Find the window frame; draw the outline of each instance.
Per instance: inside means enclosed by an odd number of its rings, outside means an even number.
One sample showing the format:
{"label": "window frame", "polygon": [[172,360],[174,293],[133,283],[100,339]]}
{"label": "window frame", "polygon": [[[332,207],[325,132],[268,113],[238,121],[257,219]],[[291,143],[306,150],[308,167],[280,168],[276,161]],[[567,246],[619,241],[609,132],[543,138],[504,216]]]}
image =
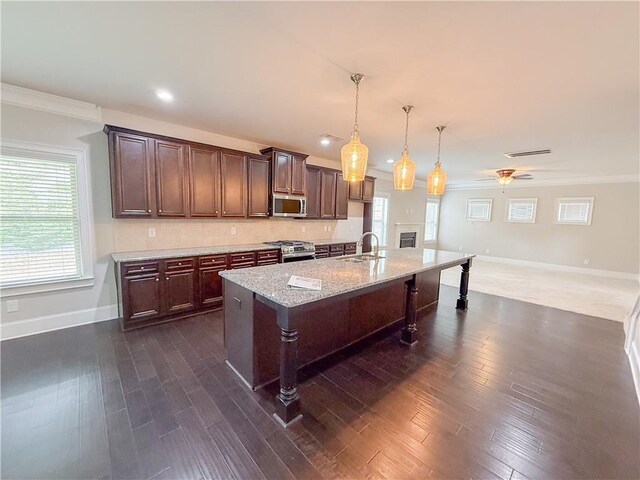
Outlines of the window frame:
{"label": "window frame", "polygon": [[[556,197],[555,201],[554,218],[553,224],[566,225],[572,225],[587,226],[591,225],[594,205],[595,197]],[[559,218],[560,208],[562,203],[569,203],[571,202],[585,202],[589,203],[588,219],[584,222],[562,221]]]}
{"label": "window frame", "polygon": [[0,291],[0,298],[94,286],[93,262],[94,240],[92,232],[93,220],[89,183],[90,178],[86,152],[82,149],[49,145],[20,141],[0,139],[0,155],[31,159],[38,159],[76,164],[76,184],[78,203],[78,216],[80,245],[81,273],[79,278],[52,280],[45,280],[19,284],[1,286]]}
{"label": "window frame", "polygon": [[[433,197],[427,196],[425,200],[425,209],[424,224],[423,241],[423,245],[432,245],[437,244],[438,235],[439,231],[440,209],[441,205],[440,198]],[[435,238],[432,240],[426,240],[427,224],[427,207],[429,203],[437,205],[435,225]]]}
{"label": "window frame", "polygon": [[[532,224],[536,222],[537,210],[537,197],[519,197],[515,198],[508,198],[506,202],[505,222],[510,223],[523,223]],[[533,205],[532,218],[529,220],[510,219],[511,203],[524,203],[527,202],[531,202]]]}
{"label": "window frame", "polygon": [[[493,198],[473,198],[471,199],[467,199],[466,204],[466,213],[465,217],[467,221],[474,222],[491,222]],[[488,212],[487,217],[482,219],[478,218],[470,218],[469,214],[470,212],[470,205],[475,204],[482,204],[484,203],[488,204]]]}
{"label": "window frame", "polygon": [[375,198],[379,198],[386,199],[387,205],[386,211],[385,226],[385,238],[380,238],[380,249],[388,248],[389,228],[389,215],[390,197],[389,193],[385,192],[375,192],[371,203],[372,213],[372,230],[373,232],[374,215],[373,211],[375,202]]}

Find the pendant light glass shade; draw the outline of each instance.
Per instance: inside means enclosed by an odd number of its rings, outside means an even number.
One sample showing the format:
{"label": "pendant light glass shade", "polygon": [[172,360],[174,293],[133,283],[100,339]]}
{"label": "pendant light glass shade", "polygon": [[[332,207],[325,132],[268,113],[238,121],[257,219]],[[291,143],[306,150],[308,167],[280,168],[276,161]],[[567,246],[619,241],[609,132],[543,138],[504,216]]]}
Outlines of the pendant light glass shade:
{"label": "pendant light glass shade", "polygon": [[445,189],[447,174],[441,167],[440,158],[441,135],[445,127],[440,125],[437,129],[439,133],[438,146],[438,154],[434,169],[429,172],[427,176],[427,194],[434,195],[442,195]]}
{"label": "pendant light glass shade", "polygon": [[358,131],[353,131],[352,133],[350,142],[342,147],[341,152],[342,167],[343,179],[346,181],[360,181],[364,180],[366,170],[368,155],[368,147],[360,142],[359,133]]}
{"label": "pendant light glass shade", "polygon": [[394,189],[399,190],[412,190],[415,177],[416,165],[414,161],[410,159],[408,147],[407,143],[408,139],[408,135],[409,113],[414,106],[404,106],[403,109],[406,114],[405,141],[400,159],[394,163],[393,168]]}
{"label": "pendant light glass shade", "polygon": [[350,79],[356,84],[356,95],[355,118],[354,128],[352,132],[350,142],[341,148],[342,175],[345,181],[363,181],[365,177],[368,157],[368,147],[361,143],[358,125],[359,82],[365,77],[361,74],[353,74]]}
{"label": "pendant light glass shade", "polygon": [[416,165],[414,161],[409,158],[408,149],[404,149],[400,159],[394,163],[393,170],[394,188],[398,190],[412,190],[415,177]]}
{"label": "pendant light glass shade", "polygon": [[427,178],[427,193],[433,195],[442,195],[444,192],[447,177],[447,173],[441,169],[441,165],[439,161],[437,161],[433,170],[428,173]]}

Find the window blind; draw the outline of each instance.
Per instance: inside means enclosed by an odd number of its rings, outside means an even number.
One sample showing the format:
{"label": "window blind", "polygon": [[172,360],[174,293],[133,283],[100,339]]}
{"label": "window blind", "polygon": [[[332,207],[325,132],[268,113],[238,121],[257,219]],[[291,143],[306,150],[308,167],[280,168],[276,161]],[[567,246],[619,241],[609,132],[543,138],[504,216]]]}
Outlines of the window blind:
{"label": "window blind", "polygon": [[490,221],[491,200],[487,199],[468,199],[467,202],[467,220],[476,221]]}
{"label": "window blind", "polygon": [[588,223],[589,217],[589,211],[591,203],[588,201],[560,201],[558,211],[558,222],[567,223]]}
{"label": "window blind", "polygon": [[72,162],[33,158],[12,157],[2,155],[0,159],[0,282],[2,286],[18,285],[79,278],[82,274],[82,262],[77,183],[77,165]]}
{"label": "window blind", "polygon": [[514,222],[535,222],[535,200],[509,200],[508,216],[508,220]]}
{"label": "window blind", "polygon": [[388,212],[388,199],[384,197],[374,197],[373,202],[373,207],[372,230],[378,237],[382,246],[387,245],[387,234]]}

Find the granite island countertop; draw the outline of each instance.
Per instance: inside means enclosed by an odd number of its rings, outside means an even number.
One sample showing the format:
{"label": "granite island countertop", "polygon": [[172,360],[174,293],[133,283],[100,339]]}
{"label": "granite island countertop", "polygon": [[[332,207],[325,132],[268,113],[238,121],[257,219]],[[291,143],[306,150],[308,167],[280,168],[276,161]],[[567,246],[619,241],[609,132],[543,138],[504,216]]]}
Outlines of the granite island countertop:
{"label": "granite island countertop", "polygon": [[[378,261],[368,261],[360,263],[355,263],[345,260],[353,256],[336,257],[311,261],[295,262],[236,270],[228,270],[220,272],[220,276],[267,299],[276,304],[289,308],[296,307],[378,284],[392,281],[406,276],[433,269],[443,269],[463,263],[476,255],[438,250],[405,248],[405,249],[386,250]],[[315,278],[322,280],[322,291],[295,290],[285,287],[291,275]]]}
{"label": "granite island countertop", "polygon": [[259,243],[254,244],[199,247],[141,251],[123,252],[115,252],[111,254],[115,262],[141,261],[146,260],[209,255],[253,251],[279,249],[276,246]]}

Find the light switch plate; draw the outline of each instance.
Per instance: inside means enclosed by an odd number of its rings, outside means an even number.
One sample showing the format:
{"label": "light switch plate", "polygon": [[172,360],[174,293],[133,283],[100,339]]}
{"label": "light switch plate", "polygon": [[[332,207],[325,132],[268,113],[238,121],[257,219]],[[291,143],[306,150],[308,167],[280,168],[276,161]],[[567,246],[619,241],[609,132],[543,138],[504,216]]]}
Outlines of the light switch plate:
{"label": "light switch plate", "polygon": [[590,259],[586,258],[584,260],[584,265],[589,265],[590,263]]}
{"label": "light switch plate", "polygon": [[8,313],[18,312],[19,310],[19,300],[8,300],[6,303],[6,309]]}
{"label": "light switch plate", "polygon": [[230,231],[231,235],[236,235],[237,231],[236,227],[231,227]]}
{"label": "light switch plate", "polygon": [[332,231],[330,224],[328,227],[328,231],[331,232],[331,229]]}
{"label": "light switch plate", "polygon": [[148,231],[148,236],[149,238],[153,238],[156,237],[156,229],[154,228],[149,228]]}

